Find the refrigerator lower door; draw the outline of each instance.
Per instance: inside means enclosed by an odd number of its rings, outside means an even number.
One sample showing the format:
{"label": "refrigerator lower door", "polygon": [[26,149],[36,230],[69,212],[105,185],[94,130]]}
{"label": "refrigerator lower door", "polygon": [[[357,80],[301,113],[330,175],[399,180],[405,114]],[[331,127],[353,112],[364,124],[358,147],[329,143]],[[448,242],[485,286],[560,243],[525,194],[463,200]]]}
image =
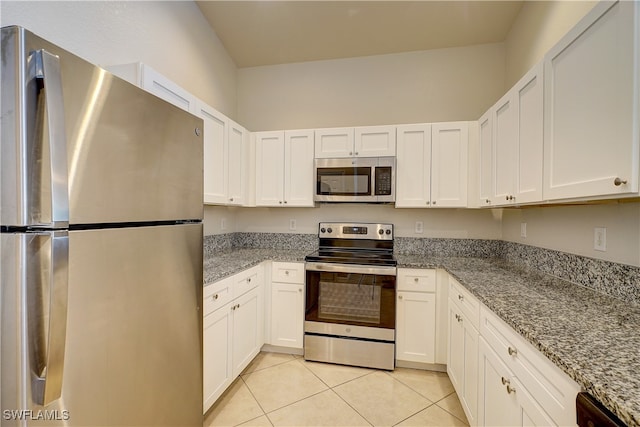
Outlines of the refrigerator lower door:
{"label": "refrigerator lower door", "polygon": [[[184,225],[69,231],[68,301],[65,357],[60,398],[47,406],[35,405],[30,396],[30,383],[24,374],[12,390],[19,395],[14,400],[18,406],[23,399],[25,405],[14,409],[26,409],[22,425],[107,426],[202,426],[202,318],[200,309],[202,290],[202,224],[185,224]],[[3,411],[13,409],[4,405],[5,383],[8,364],[23,355],[10,356],[5,365],[5,319],[3,319],[2,372]],[[27,321],[20,313],[15,313],[17,323]],[[10,373],[8,382],[15,378]]]}

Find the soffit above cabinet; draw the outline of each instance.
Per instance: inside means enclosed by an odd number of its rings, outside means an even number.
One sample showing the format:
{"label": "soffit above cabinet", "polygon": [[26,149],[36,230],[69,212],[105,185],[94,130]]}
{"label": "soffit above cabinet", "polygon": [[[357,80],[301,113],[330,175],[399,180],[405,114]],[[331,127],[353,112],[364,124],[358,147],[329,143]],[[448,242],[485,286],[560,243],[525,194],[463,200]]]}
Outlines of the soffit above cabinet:
{"label": "soffit above cabinet", "polygon": [[198,6],[239,68],[288,63],[364,56],[456,47],[504,41],[524,2],[519,1],[197,1]]}

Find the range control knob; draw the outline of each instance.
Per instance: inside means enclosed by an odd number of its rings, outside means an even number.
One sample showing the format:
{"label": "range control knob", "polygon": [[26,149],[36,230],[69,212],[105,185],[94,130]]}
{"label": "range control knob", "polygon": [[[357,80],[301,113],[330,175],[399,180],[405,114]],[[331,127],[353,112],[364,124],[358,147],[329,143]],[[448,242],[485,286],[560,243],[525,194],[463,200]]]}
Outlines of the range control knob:
{"label": "range control knob", "polygon": [[384,233],[384,230],[382,229],[381,229],[377,232],[381,235],[385,234]]}
{"label": "range control knob", "polygon": [[389,229],[387,229],[386,232],[387,235],[390,235],[391,234],[391,230]]}
{"label": "range control knob", "polygon": [[325,233],[326,231],[326,230],[324,227],[320,229],[321,234],[322,233]]}
{"label": "range control knob", "polygon": [[332,233],[333,229],[332,231],[332,228],[328,228],[327,231],[328,233]]}

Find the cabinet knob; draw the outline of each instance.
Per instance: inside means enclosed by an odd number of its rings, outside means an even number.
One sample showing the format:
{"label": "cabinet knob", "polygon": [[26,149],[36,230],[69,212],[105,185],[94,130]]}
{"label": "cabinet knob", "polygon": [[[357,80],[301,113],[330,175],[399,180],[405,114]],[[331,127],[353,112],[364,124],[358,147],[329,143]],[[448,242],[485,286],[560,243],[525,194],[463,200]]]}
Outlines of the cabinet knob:
{"label": "cabinet knob", "polygon": [[355,152],[355,155],[357,156],[360,154],[357,152]]}
{"label": "cabinet knob", "polygon": [[459,300],[462,301],[464,300],[464,296],[459,294],[458,297]]}
{"label": "cabinet knob", "polygon": [[279,200],[279,204],[282,204],[284,202],[280,201]]}
{"label": "cabinet knob", "polygon": [[432,201],[434,202],[431,202],[432,205],[436,205],[436,201]]}
{"label": "cabinet knob", "polygon": [[349,152],[350,157],[352,154],[353,156],[353,152]]}
{"label": "cabinet knob", "polygon": [[404,298],[402,297],[404,296],[400,295],[399,294],[398,299],[402,300]]}
{"label": "cabinet knob", "polygon": [[284,204],[287,204],[287,201],[285,199]]}
{"label": "cabinet knob", "polygon": [[508,354],[511,356],[517,355],[517,349],[515,348],[513,348],[509,346],[508,349]]}
{"label": "cabinet knob", "polygon": [[250,277],[246,279],[248,284],[249,283],[251,282],[251,278]]}
{"label": "cabinet knob", "polygon": [[501,377],[501,381],[503,385],[505,385],[510,384],[510,380],[505,378],[506,377]]}
{"label": "cabinet knob", "polygon": [[216,294],[212,296],[212,298],[214,301],[218,299],[220,297],[218,296],[220,295]]}
{"label": "cabinet knob", "polygon": [[485,202],[487,204],[491,203],[490,202],[490,199],[486,199]]}
{"label": "cabinet knob", "polygon": [[506,387],[508,394],[515,393],[516,391],[516,389],[512,387],[511,387],[508,383]]}
{"label": "cabinet knob", "polygon": [[229,201],[233,202],[234,199],[233,198],[229,198]]}
{"label": "cabinet knob", "polygon": [[287,275],[289,275],[289,271],[287,270],[285,271],[285,275],[289,276]]}
{"label": "cabinet knob", "polygon": [[302,288],[300,288],[299,287],[298,292],[302,292]]}
{"label": "cabinet knob", "polygon": [[417,278],[416,276],[414,279],[414,283],[415,281],[417,283],[419,280],[418,276]]}
{"label": "cabinet knob", "polygon": [[623,184],[627,185],[627,180],[622,180],[621,178],[617,177],[614,180],[614,184],[615,186],[619,186]]}

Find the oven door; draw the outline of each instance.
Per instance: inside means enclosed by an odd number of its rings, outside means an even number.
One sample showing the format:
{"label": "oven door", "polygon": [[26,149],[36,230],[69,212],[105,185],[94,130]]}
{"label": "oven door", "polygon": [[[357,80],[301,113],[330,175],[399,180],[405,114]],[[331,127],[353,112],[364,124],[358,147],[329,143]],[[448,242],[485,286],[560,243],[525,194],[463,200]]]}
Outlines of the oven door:
{"label": "oven door", "polygon": [[376,202],[378,197],[374,195],[374,169],[377,162],[377,158],[365,159],[315,159],[316,190],[314,200],[322,202]]}
{"label": "oven door", "polygon": [[395,267],[373,267],[345,264],[321,263],[307,263],[306,270],[305,337],[305,359],[393,370],[395,358],[395,301],[396,271]]}

